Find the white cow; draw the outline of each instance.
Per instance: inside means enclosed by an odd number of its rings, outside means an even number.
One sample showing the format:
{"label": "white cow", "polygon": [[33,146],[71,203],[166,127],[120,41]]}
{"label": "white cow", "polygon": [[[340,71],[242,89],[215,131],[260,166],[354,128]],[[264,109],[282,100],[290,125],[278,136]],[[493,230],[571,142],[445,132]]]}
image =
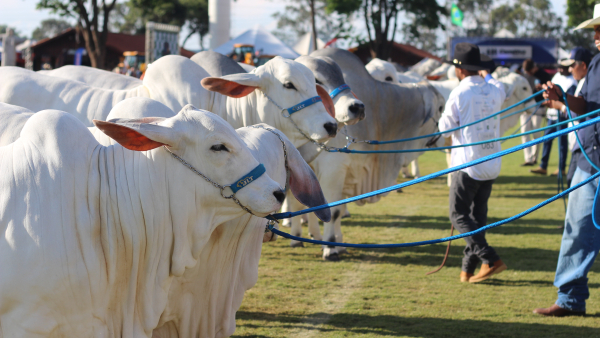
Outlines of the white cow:
{"label": "white cow", "polygon": [[[257,279],[258,265],[264,235],[268,241],[273,236],[264,233],[266,219],[245,214],[237,218],[216,226],[208,241],[200,250],[195,260],[195,265],[186,268],[182,276],[174,277],[169,285],[167,304],[152,337],[223,337],[231,335],[235,329],[235,314],[241,303],[245,291],[254,285]],[[286,186],[286,169],[283,142],[287,153],[287,164],[290,170],[290,187],[295,196],[309,207],[326,203],[314,174],[288,139],[280,131],[247,127],[236,130],[255,158],[265,166],[267,174],[281,186]],[[166,118],[172,117],[174,113],[169,108],[154,100],[143,98],[132,98],[121,102],[112,109],[108,118],[138,118],[145,117],[149,114]],[[99,142],[106,146],[116,143],[99,130],[94,127],[89,129]],[[14,120],[21,121],[18,115],[24,115],[26,120],[33,114],[12,108],[13,115],[7,115],[3,122]],[[326,210],[318,216],[326,220],[330,218],[330,213]],[[0,114],[9,112],[5,104],[0,104]],[[0,140],[8,130],[0,127]],[[269,128],[266,124],[259,127]]]}
{"label": "white cow", "polygon": [[[329,48],[312,52],[310,56],[326,56],[332,58],[342,69],[345,81],[365,104],[367,118],[359,124],[347,127],[348,134],[360,140],[389,140],[428,134],[435,131],[437,121],[443,109],[444,101],[440,94],[426,83],[404,85],[390,84],[378,81],[371,77],[360,60],[354,55],[347,51],[335,48]],[[321,183],[326,200],[335,201],[347,196],[353,196],[372,191],[395,184],[400,168],[404,164],[405,154],[350,154],[323,152],[311,163]],[[333,207],[332,212],[332,222],[326,222],[323,236],[321,236],[315,217],[309,217],[310,232],[315,238],[335,242],[343,241],[341,230],[341,207]],[[403,143],[373,146],[362,143],[353,145],[351,149],[366,150],[404,149],[423,147],[427,139]],[[323,258],[333,260],[338,259],[338,250],[334,247],[325,247]],[[345,136],[340,134],[327,144],[332,146],[341,147],[346,145]],[[300,220],[293,218],[291,234],[301,236],[301,227],[295,226]],[[358,204],[373,203],[379,200],[382,196],[376,196],[359,202]]]}
{"label": "white cow", "polygon": [[[90,126],[93,119],[104,120],[115,104],[129,97],[149,97],[166,105],[174,111],[178,111],[188,103],[213,112],[224,118],[235,128],[258,123],[266,123],[275,127],[285,133],[297,147],[308,142],[298,128],[313,139],[323,141],[336,134],[337,125],[333,117],[334,109],[331,99],[323,88],[315,84],[314,76],[306,67],[293,61],[277,57],[257,69],[251,74],[238,74],[220,78],[209,78],[207,72],[186,57],[171,55],[158,59],[146,72],[142,86],[127,90],[109,90],[82,85],[80,82],[52,77],[15,67],[1,67],[0,72],[0,101],[24,107],[34,111],[52,108],[74,113],[81,121]],[[288,108],[318,95],[324,100],[294,113],[290,118],[284,116],[278,106]]]}
{"label": "white cow", "polygon": [[[230,184],[256,167],[258,163],[242,140],[226,122],[210,113],[186,107],[177,116],[167,119],[123,120],[112,122],[97,122],[98,127],[122,144],[108,147],[101,146],[81,123],[70,114],[51,110],[34,114],[26,123],[18,140],[0,149],[0,229],[4,235],[0,241],[0,323],[4,337],[149,337],[160,322],[169,303],[169,286],[173,280],[195,265],[202,249],[211,239],[215,226],[244,215],[244,211],[232,201],[219,197],[219,190],[172,157],[161,145],[165,144],[209,178],[221,184]],[[237,192],[238,200],[260,217],[280,208],[281,186],[266,174]],[[126,148],[149,151],[133,151]]]}
{"label": "white cow", "polygon": [[52,70],[41,70],[36,73],[38,73],[50,76],[73,80],[79,81],[93,87],[109,89],[115,90],[132,89],[142,85],[142,80],[137,78],[91,67],[83,66],[66,65]]}
{"label": "white cow", "polygon": [[[368,72],[378,81],[394,83],[415,83],[420,81],[413,81],[413,78],[406,77],[402,78],[405,81],[397,81],[401,77],[396,77],[395,67],[389,62],[379,59],[373,59],[370,63],[365,66]],[[428,81],[444,98],[444,103],[448,98],[451,91],[458,86],[459,82],[457,78],[441,81]],[[404,177],[420,177],[420,171],[418,163],[418,157],[423,153],[407,153],[406,157],[411,166],[411,173],[408,172],[408,166],[406,165],[402,167],[402,173]],[[443,146],[443,138],[438,138],[438,142],[436,142],[435,146]]]}
{"label": "white cow", "polygon": [[[328,58],[318,58],[306,56],[302,56],[294,60],[307,67],[314,74],[316,83],[324,87],[330,93],[335,89],[344,84],[343,76],[341,70],[337,64]],[[194,55],[191,60],[200,66],[205,70],[213,77],[218,77],[222,76],[243,73],[247,72],[236,62],[224,55],[213,51],[203,51]],[[335,109],[335,118],[340,127],[345,124],[350,125],[356,123],[365,117],[364,110],[364,106],[361,101],[355,98],[350,90],[344,90],[334,97],[332,99]]]}

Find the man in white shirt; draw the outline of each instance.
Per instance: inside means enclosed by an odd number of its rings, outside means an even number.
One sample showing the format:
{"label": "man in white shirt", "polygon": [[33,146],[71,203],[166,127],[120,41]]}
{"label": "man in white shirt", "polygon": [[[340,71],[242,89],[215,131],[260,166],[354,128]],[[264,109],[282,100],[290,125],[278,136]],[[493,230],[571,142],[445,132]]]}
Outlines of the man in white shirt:
{"label": "man in white shirt", "polygon": [[[461,83],[452,91],[450,95],[439,123],[439,129],[443,132],[481,119],[501,110],[501,105],[505,98],[505,93],[502,84],[491,77],[482,65],[479,49],[475,44],[459,43],[455,47],[453,60],[448,62],[456,66],[456,74]],[[455,228],[462,233],[477,230],[487,224],[487,205],[495,178],[500,174],[501,159],[497,158],[462,170],[454,173],[450,189],[450,219]],[[466,244],[460,278],[461,282],[477,283],[503,271],[507,268],[493,248],[487,244],[484,232],[465,238]],[[452,145],[461,145],[500,137],[500,120],[496,117],[450,133],[444,137],[452,136]],[[500,141],[479,145],[452,149],[452,166],[459,165],[500,151]],[[482,265],[478,275],[473,274],[480,260]]]}
{"label": "man in white shirt", "polygon": [[[577,85],[577,82],[569,71],[570,64],[565,64],[570,60],[561,60],[561,62],[557,72],[552,79],[552,83],[560,85],[563,90],[572,95],[574,92]],[[543,143],[543,148],[542,157],[538,168],[529,171],[533,173],[543,175],[547,175],[547,169],[553,142],[553,138]],[[556,177],[561,169],[564,177],[565,173],[568,144],[568,139],[567,135],[560,136],[559,145],[559,168],[551,174]],[[551,126],[563,121],[564,120],[557,109],[549,108],[546,113],[547,121],[547,125]],[[566,126],[556,127],[546,130],[544,135],[547,135],[566,128]]]}

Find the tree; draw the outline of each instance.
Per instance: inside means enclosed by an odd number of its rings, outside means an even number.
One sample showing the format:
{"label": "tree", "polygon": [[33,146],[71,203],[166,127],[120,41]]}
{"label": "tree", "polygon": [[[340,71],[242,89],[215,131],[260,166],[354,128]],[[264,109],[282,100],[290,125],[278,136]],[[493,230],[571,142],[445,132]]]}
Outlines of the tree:
{"label": "tree", "polygon": [[583,29],[575,31],[572,29],[584,21],[593,17],[593,11],[595,3],[600,3],[598,0],[567,0],[567,8],[566,13],[568,18],[566,27],[564,31],[561,35],[562,39],[560,46],[568,50],[578,46],[581,46],[589,49],[592,51],[596,51],[598,47],[595,46],[593,37],[594,33],[592,29]]}
{"label": "tree", "polygon": [[186,13],[187,13],[186,18],[187,25],[190,32],[183,41],[182,46],[184,46],[187,41],[192,35],[197,34],[199,35],[200,46],[203,46],[203,38],[209,31],[208,1],[209,0],[181,0],[184,6],[187,8]]}
{"label": "tree", "polygon": [[45,38],[49,38],[59,34],[65,30],[73,27],[72,24],[64,20],[54,19],[46,19],[41,22],[39,27],[34,30],[31,38],[34,40],[40,40]]}
{"label": "tree", "polygon": [[106,47],[106,42],[108,34],[108,25],[111,11],[115,8],[116,0],[100,0],[100,4],[97,0],[60,0],[40,0],[37,5],[37,9],[50,9],[53,13],[57,13],[64,17],[72,17],[76,19],[78,28],[83,35],[87,52],[91,62],[92,67],[104,69],[105,65]]}
{"label": "tree", "polygon": [[517,36],[522,37],[558,37],[562,29],[562,19],[557,16],[552,10],[552,5],[550,0],[517,0],[513,5],[505,4],[491,11],[491,20],[493,28],[504,28],[512,32]]}
{"label": "tree", "polygon": [[362,0],[362,10],[367,30],[369,44],[371,49],[379,59],[388,60],[391,49],[398,27],[398,16],[400,12],[405,12],[411,14],[413,23],[410,29],[412,35],[418,37],[420,34],[417,28],[422,27],[433,29],[440,27],[444,28],[440,21],[440,15],[448,15],[447,10],[437,4],[436,0]]}
{"label": "tree", "polygon": [[[309,32],[313,32],[313,44],[315,40],[315,36],[327,39],[342,34],[348,30],[347,19],[346,15],[338,13],[331,6],[332,0],[286,0],[287,4],[283,12],[278,12],[272,15],[277,20],[277,26],[278,30],[272,33],[287,43],[291,44],[303,35]],[[310,9],[314,6],[314,10]]]}
{"label": "tree", "polygon": [[209,32],[208,4],[208,0],[178,0],[174,1],[166,0],[131,0],[126,3],[122,3],[116,10],[117,14],[113,26],[123,32],[128,31],[137,34],[141,34],[145,32],[145,24],[149,21],[180,26],[187,25],[190,32],[184,39],[183,46],[191,36],[195,34],[199,34],[201,46],[203,42],[203,37]]}
{"label": "tree", "polygon": [[20,32],[13,27],[6,25],[0,24],[0,35],[4,35],[6,32],[7,28],[12,28],[15,37],[21,37],[21,36]]}

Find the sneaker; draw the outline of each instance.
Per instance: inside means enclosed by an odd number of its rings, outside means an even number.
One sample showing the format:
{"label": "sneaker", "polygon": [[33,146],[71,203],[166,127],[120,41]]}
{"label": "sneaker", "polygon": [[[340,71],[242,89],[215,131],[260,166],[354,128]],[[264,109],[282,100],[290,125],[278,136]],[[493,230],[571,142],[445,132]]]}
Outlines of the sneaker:
{"label": "sneaker", "polygon": [[491,264],[482,264],[482,265],[478,274],[470,278],[469,281],[471,283],[477,283],[485,280],[491,277],[492,275],[500,273],[507,269],[507,265],[503,263],[501,259]]}
{"label": "sneaker", "polygon": [[540,167],[536,169],[531,169],[530,172],[536,174],[545,175],[543,176],[547,175],[547,170],[543,168]]}

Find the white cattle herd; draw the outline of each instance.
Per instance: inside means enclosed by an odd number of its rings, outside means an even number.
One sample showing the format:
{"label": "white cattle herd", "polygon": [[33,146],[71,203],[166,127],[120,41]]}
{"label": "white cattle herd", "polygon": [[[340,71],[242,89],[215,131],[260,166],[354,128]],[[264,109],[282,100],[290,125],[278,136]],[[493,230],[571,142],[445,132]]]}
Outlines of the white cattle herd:
{"label": "white cattle herd", "polygon": [[[56,70],[35,72],[15,67],[0,67],[0,230],[4,235],[0,241],[0,338],[39,337],[228,337],[235,331],[235,315],[246,291],[256,283],[262,243],[275,239],[266,229],[266,216],[282,209],[295,211],[394,185],[401,167],[416,159],[419,154],[348,154],[324,151],[317,143],[327,142],[328,146],[345,147],[348,135],[359,140],[391,140],[434,133],[449,93],[458,83],[449,68],[428,60],[406,74],[398,73],[392,65],[377,59],[365,67],[355,55],[341,49],[327,48],[291,61],[278,57],[255,69],[246,69],[220,54],[202,51],[190,59],[180,56],[164,56],[153,63],[141,80],[87,67],[65,66]],[[346,208],[339,206],[308,215],[309,232],[316,239],[342,243],[341,220]],[[526,80],[515,74],[499,71],[494,75],[507,86],[508,106],[532,94]],[[353,144],[351,149],[376,150],[423,148],[431,141],[426,138],[409,142],[386,145]],[[341,247],[323,247],[323,259],[340,260]],[[291,219],[291,234],[302,236],[300,218]],[[517,117],[504,122],[502,133],[517,122]],[[445,81],[424,81],[427,73]],[[358,204],[377,202],[378,195]],[[317,217],[325,223],[322,235]],[[291,241],[293,248],[303,243]]]}

